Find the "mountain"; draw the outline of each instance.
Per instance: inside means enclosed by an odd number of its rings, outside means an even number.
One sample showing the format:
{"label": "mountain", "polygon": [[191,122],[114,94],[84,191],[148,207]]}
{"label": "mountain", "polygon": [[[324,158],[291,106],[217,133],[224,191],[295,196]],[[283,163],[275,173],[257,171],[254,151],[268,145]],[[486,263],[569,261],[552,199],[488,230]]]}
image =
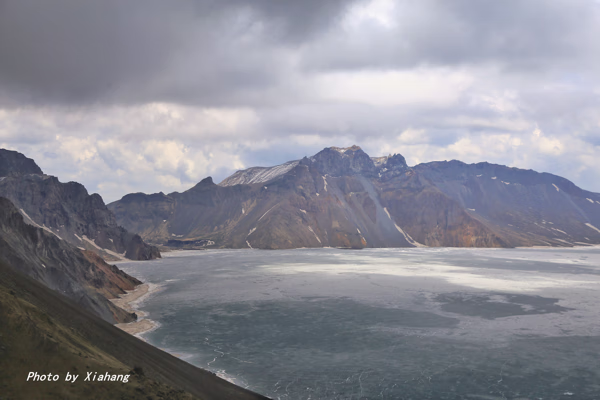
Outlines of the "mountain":
{"label": "mountain", "polygon": [[26,157],[22,154],[17,152],[4,149],[0,149],[0,177],[4,177],[14,173],[19,174],[37,174],[42,175],[43,173],[39,166],[31,159]]}
{"label": "mountain", "polygon": [[42,228],[62,239],[77,246],[97,253],[107,260],[118,260],[124,258],[136,260],[145,260],[161,257],[157,247],[149,246],[138,236],[117,225],[115,218],[98,194],[89,195],[84,186],[75,182],[62,183],[55,177],[44,174],[34,161],[17,152],[0,149],[0,195],[11,200],[20,211],[29,224]]}
{"label": "mountain", "polygon": [[208,177],[184,193],[130,194],[109,205],[119,224],[152,243],[180,247],[192,243],[217,247],[278,249],[304,247],[404,247],[427,246],[480,247],[550,246],[600,244],[600,195],[579,188],[566,179],[550,174],[486,163],[466,164],[459,161],[432,162],[409,167],[401,154],[370,158],[358,145],[347,148],[328,147],[315,155],[273,167],[255,167],[235,173],[217,185]]}
{"label": "mountain", "polygon": [[141,282],[121,271],[117,267],[109,265],[94,253],[79,249],[43,229],[35,227],[24,222],[24,217],[8,199],[0,198],[0,259],[17,270],[53,290],[69,298],[83,308],[88,310],[111,323],[135,321],[135,315],[128,314],[108,300],[133,289]]}

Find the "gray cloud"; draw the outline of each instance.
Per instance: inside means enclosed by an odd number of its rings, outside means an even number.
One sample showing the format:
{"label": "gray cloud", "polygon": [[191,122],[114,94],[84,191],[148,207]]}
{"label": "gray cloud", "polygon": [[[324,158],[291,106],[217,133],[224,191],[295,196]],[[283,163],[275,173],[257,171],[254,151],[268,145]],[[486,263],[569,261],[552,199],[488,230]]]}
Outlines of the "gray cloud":
{"label": "gray cloud", "polygon": [[366,69],[408,69],[421,65],[445,66],[470,64],[487,65],[523,72],[566,74],[580,72],[596,74],[596,37],[600,36],[598,4],[590,0],[473,1],[461,0],[397,1],[385,17],[390,23],[382,25],[371,18],[360,19],[349,29],[346,17],[351,6],[368,4],[367,0],[287,1],[196,0],[148,1],[3,0],[0,4],[0,101],[6,106],[24,104],[125,104],[168,101],[206,106],[274,106],[293,97],[305,103],[312,97],[301,90],[304,76],[315,72]]}
{"label": "gray cloud", "polygon": [[214,103],[231,102],[224,94],[239,93],[244,99],[244,91],[267,87],[282,76],[278,71],[285,68],[284,45],[296,46],[327,28],[352,2],[342,1],[253,1],[178,0],[166,2],[157,0],[131,1],[56,0],[48,1],[26,0],[5,0],[0,3],[0,88],[5,101],[40,103],[124,103],[169,100],[207,103],[210,97]]}
{"label": "gray cloud", "polygon": [[360,144],[373,156],[400,151],[410,163],[456,158],[469,162],[488,161],[561,174],[584,187],[600,191],[600,54],[595,38],[600,36],[599,2],[592,0],[420,0],[304,0],[176,0],[167,2],[155,0],[0,0],[0,146],[19,150],[36,159],[44,170],[67,180],[78,180],[112,200],[128,192],[184,190],[209,174],[219,180],[239,168],[279,163],[309,155],[326,146]]}
{"label": "gray cloud", "polygon": [[581,59],[589,60],[597,56],[590,51],[597,49],[599,6],[595,1],[581,0],[532,0],[528,1],[512,0],[503,1],[485,0],[480,1],[460,0],[424,0],[419,2],[399,1],[391,11],[390,26],[383,26],[368,20],[362,23],[361,29],[349,34],[347,29],[340,27],[322,40],[313,44],[310,54],[304,58],[307,68],[330,69],[385,68],[409,68],[420,65],[452,65],[482,63],[493,63],[509,70],[541,72],[567,66],[589,68],[588,63],[581,65]]}

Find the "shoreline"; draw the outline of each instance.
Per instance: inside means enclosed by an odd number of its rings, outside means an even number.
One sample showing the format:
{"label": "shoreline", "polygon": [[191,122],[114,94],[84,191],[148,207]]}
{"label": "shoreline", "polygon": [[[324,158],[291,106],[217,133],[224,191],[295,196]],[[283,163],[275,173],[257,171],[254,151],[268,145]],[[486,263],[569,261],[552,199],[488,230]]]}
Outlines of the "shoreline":
{"label": "shoreline", "polygon": [[117,298],[109,300],[116,306],[130,313],[136,313],[138,319],[132,322],[115,324],[116,327],[132,335],[144,340],[141,335],[157,328],[161,325],[157,322],[146,318],[147,313],[139,310],[137,306],[160,288],[161,286],[147,283],[142,283],[130,291],[128,291]]}
{"label": "shoreline", "polygon": [[[562,246],[545,246],[541,245],[529,246],[503,247],[465,247],[439,246],[409,247],[372,247],[356,248],[334,247],[322,246],[324,247],[299,247],[283,249],[239,248],[220,248],[198,249],[177,249],[165,251],[165,257],[177,257],[177,255],[182,253],[199,251],[246,250],[260,250],[277,252],[279,251],[302,250],[317,250],[321,249],[342,250],[369,250],[414,249],[418,248],[427,249],[437,249],[474,250],[500,250],[521,249],[552,250],[585,249],[600,248],[600,244],[586,244],[582,242],[576,242],[577,244]],[[112,263],[116,264],[123,262],[133,262],[130,260],[119,261]]]}
{"label": "shoreline", "polygon": [[[151,331],[161,326],[158,322],[145,318],[148,314],[136,308],[141,302],[160,289],[160,285],[148,283],[142,283],[132,290],[125,293],[114,299],[110,299],[116,306],[130,313],[135,312],[138,316],[138,320],[128,323],[123,323],[115,324],[114,326],[146,342],[147,342],[141,335]],[[229,375],[223,370],[212,371],[217,376],[237,386],[248,389],[248,385],[243,382],[239,382],[235,377]],[[156,347],[178,358],[183,359],[184,357],[182,354],[174,353],[162,348]],[[208,369],[202,368],[208,371]]]}

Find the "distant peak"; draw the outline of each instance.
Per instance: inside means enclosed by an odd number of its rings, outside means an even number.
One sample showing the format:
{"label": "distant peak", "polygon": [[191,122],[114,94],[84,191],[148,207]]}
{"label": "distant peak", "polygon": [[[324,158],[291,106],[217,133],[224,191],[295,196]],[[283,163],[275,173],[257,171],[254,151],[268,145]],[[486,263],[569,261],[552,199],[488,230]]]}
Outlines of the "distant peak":
{"label": "distant peak", "polygon": [[198,183],[194,186],[187,191],[190,191],[205,190],[205,189],[214,185],[214,183],[211,176],[208,177],[203,179]]}
{"label": "distant peak", "polygon": [[335,147],[329,147],[324,149],[309,159],[312,165],[323,175],[327,174],[333,176],[359,175],[370,176],[375,174],[375,167],[373,162],[367,154],[357,145],[345,148]]}

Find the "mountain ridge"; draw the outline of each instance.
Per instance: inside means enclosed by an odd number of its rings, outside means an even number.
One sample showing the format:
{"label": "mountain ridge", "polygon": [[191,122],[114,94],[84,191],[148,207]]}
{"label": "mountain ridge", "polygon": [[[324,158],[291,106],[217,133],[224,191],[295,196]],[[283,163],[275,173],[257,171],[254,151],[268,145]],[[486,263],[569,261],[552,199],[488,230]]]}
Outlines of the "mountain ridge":
{"label": "mountain ridge", "polygon": [[123,259],[146,260],[160,257],[160,253],[156,247],[149,246],[138,236],[117,225],[115,217],[107,207],[99,194],[89,194],[84,186],[76,182],[60,182],[56,177],[44,174],[34,161],[17,152],[0,149],[0,176],[0,196],[10,199],[24,217],[27,223],[41,228],[74,245],[97,253],[107,260],[118,260]]}
{"label": "mountain ridge", "polygon": [[167,245],[169,241],[214,243],[213,247],[271,249],[305,247],[404,247],[427,246],[476,247],[564,246],[600,244],[600,194],[583,190],[564,178],[550,174],[486,163],[466,164],[456,160],[425,163],[409,167],[401,154],[370,158],[358,145],[346,148],[328,147],[314,155],[272,167],[255,167],[236,172],[216,185],[211,178],[206,178],[190,189],[180,193],[126,196],[107,206],[115,213],[118,223],[153,243]]}

